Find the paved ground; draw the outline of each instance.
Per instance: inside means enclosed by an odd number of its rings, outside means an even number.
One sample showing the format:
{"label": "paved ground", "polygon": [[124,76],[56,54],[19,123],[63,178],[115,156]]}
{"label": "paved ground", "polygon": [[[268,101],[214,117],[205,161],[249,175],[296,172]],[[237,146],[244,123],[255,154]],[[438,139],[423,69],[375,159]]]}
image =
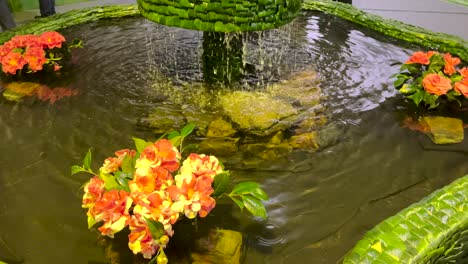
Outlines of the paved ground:
{"label": "paved ground", "polygon": [[[399,20],[411,24],[419,26],[438,32],[444,32],[450,34],[457,35],[468,41],[468,31],[466,27],[468,24],[468,7],[455,4],[440,0],[420,0],[416,1],[400,0],[354,0],[353,5],[366,11],[388,18]],[[136,0],[89,0],[84,2],[65,5],[58,5],[56,8],[57,12],[62,13],[67,11],[86,7],[107,5],[136,3]],[[17,24],[20,25],[32,20],[39,14],[39,10],[35,9],[33,10],[27,10],[20,12],[14,14]]]}

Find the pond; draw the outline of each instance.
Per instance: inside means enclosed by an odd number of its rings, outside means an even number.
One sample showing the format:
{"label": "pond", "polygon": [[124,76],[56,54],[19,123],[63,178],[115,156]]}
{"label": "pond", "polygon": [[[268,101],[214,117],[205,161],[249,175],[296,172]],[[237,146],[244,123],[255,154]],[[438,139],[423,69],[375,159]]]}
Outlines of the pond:
{"label": "pond", "polygon": [[[239,82],[237,89],[253,90],[285,79],[291,74],[313,68],[319,75],[322,94],[322,111],[327,120],[325,127],[329,142],[317,151],[295,150],[275,159],[248,162],[241,152],[220,157],[236,181],[258,181],[271,198],[266,204],[269,219],[263,222],[239,213],[237,208],[225,206],[215,209],[207,219],[198,222],[201,227],[206,220],[213,227],[242,231],[246,242],[244,263],[304,263],[305,258],[311,263],[337,263],[365,232],[381,221],[468,171],[466,160],[468,141],[452,146],[435,146],[426,136],[403,126],[403,120],[414,111],[393,88],[391,76],[400,67],[391,63],[405,60],[412,52],[422,48],[398,42],[334,17],[319,13],[304,12],[290,24],[281,28],[242,36],[244,60],[251,70]],[[132,147],[132,136],[154,140],[158,137],[144,121],[156,109],[173,108],[185,98],[195,97],[204,78],[202,69],[203,33],[159,25],[141,18],[102,21],[69,28],[63,32],[67,39],[78,38],[84,40],[84,48],[73,54],[74,67],[57,81],[49,81],[49,86],[64,86],[78,90],[80,94],[50,104],[32,100],[16,103],[0,100],[0,227],[0,257],[22,260],[26,263],[106,263],[104,248],[98,245],[97,235],[87,229],[85,211],[81,207],[82,185],[88,180],[87,175],[70,175],[71,165],[80,163],[88,148],[93,148],[95,167],[115,150]],[[164,89],[169,81],[174,86],[191,88],[174,99]],[[200,143],[205,139],[198,137],[191,140]],[[466,111],[462,117],[466,123],[468,119]]]}

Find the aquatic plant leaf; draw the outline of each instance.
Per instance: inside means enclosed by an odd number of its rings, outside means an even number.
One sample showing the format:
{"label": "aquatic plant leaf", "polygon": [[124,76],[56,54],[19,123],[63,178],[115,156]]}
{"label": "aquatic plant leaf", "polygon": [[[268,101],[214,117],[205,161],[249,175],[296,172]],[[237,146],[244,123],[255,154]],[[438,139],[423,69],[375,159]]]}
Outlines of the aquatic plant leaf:
{"label": "aquatic plant leaf", "polygon": [[164,226],[161,222],[146,218],[145,219],[150,231],[153,238],[153,239],[158,240],[164,235]]}
{"label": "aquatic plant leaf", "polygon": [[254,182],[244,182],[237,184],[233,189],[231,193],[232,194],[249,194],[256,189],[260,187],[258,183]]}
{"label": "aquatic plant leaf", "polygon": [[230,184],[230,173],[226,171],[216,175],[214,178],[214,185],[213,183],[214,193],[211,195],[214,197],[218,197],[225,193],[228,189]]}
{"label": "aquatic plant leaf", "polygon": [[149,142],[139,138],[133,137],[133,138],[137,152],[140,153],[148,146],[154,143],[150,142]]}
{"label": "aquatic plant leaf", "polygon": [[181,152],[184,152],[188,149],[197,149],[198,147],[198,145],[196,144],[190,144],[188,145],[184,147],[183,147]]}
{"label": "aquatic plant leaf", "polygon": [[188,124],[182,128],[180,133],[182,137],[186,137],[191,134],[194,129],[196,126],[195,124],[191,123]]}
{"label": "aquatic plant leaf", "polygon": [[91,168],[92,156],[91,149],[88,149],[87,153],[84,158],[83,163],[83,168],[86,170],[90,170]]}
{"label": "aquatic plant leaf", "polygon": [[239,206],[242,211],[244,207],[244,203],[240,200],[237,198],[230,196],[229,196],[231,199],[232,200]]}
{"label": "aquatic plant leaf", "polygon": [[266,210],[264,206],[260,200],[252,196],[248,195],[244,195],[243,197],[242,195],[242,200],[245,207],[252,215],[260,217],[264,219],[268,218],[267,217]]}
{"label": "aquatic plant leaf", "polygon": [[73,165],[71,168],[71,175],[73,175],[80,172],[89,172],[86,170],[82,167],[77,165]]}

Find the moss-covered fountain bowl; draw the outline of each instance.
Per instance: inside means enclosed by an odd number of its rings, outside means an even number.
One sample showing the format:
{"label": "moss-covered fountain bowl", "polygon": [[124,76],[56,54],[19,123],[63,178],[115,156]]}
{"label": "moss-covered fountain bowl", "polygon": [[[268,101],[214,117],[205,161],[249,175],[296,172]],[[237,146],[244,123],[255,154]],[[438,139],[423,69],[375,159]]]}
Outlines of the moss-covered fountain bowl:
{"label": "moss-covered fountain bowl", "polygon": [[239,0],[138,0],[138,5],[141,13],[144,17],[161,24],[189,29],[214,32],[227,32],[256,31],[269,29],[278,27],[288,23],[297,16],[303,0],[255,0],[251,1]]}

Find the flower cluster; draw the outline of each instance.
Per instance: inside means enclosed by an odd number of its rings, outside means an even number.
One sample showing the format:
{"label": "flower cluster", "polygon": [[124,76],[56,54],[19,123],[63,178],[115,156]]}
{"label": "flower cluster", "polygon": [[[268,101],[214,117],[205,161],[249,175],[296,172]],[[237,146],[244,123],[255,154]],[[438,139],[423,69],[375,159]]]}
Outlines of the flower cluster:
{"label": "flower cluster", "polygon": [[457,68],[461,63],[460,59],[448,53],[443,54],[433,51],[423,52],[417,50],[401,67],[401,72],[394,75],[397,79],[394,84],[396,89],[403,93],[408,98],[413,100],[416,106],[423,102],[431,108],[437,107],[440,103],[440,98],[446,98],[450,101],[456,101],[460,103],[463,98],[468,98],[468,67]]}
{"label": "flower cluster", "polygon": [[[210,196],[214,191],[212,184],[215,176],[224,171],[215,156],[208,156],[191,153],[180,166],[181,153],[166,139],[161,139],[150,145],[145,147],[137,159],[135,157],[136,151],[126,149],[115,152],[115,157],[108,157],[100,169],[99,176],[94,176],[84,187],[84,194],[81,207],[88,208],[88,221],[93,224],[99,222],[103,223],[98,229],[102,235],[113,237],[115,233],[128,226],[130,231],[129,238],[129,247],[135,254],[142,253],[145,258],[151,258],[160,248],[164,248],[173,234],[172,226],[182,214],[191,219],[197,216],[204,217],[215,207],[216,201]],[[151,229],[154,222],[162,224],[163,230],[156,238],[152,233]],[[131,178],[123,186],[114,184],[109,179],[113,178],[120,180],[128,176]],[[125,175],[129,170],[125,167],[131,164],[134,159],[134,176]]]}
{"label": "flower cluster", "polygon": [[[59,33],[54,31],[48,31],[50,32],[45,32],[38,36],[29,34],[27,35],[18,35],[12,38],[7,42],[0,46],[0,62],[3,73],[14,75],[25,68],[30,72],[35,72],[43,70],[45,65],[49,65],[54,71],[58,71],[62,67],[59,63],[61,58],[59,53],[57,53],[64,45],[65,41],[65,37]],[[79,44],[70,46],[70,47],[80,47],[80,42]]]}

